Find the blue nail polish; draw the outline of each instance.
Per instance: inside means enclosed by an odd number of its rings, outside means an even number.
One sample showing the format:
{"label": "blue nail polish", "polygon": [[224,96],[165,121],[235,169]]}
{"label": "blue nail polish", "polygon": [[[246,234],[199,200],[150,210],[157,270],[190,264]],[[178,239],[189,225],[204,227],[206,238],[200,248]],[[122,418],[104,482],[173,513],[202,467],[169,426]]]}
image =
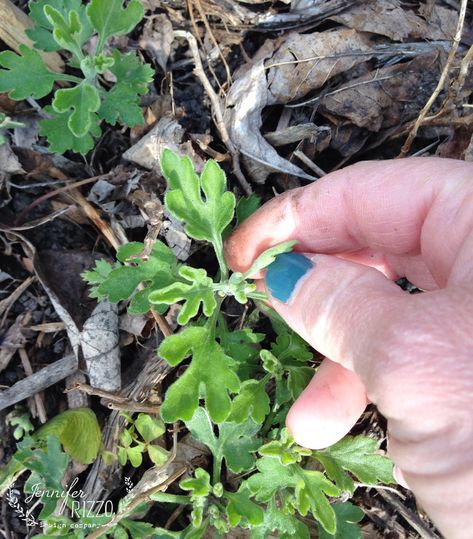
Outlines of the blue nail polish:
{"label": "blue nail polish", "polygon": [[268,266],[266,273],[266,284],[269,291],[274,298],[284,303],[288,302],[298,282],[313,266],[312,262],[305,256],[299,253],[290,252],[278,255],[273,263]]}

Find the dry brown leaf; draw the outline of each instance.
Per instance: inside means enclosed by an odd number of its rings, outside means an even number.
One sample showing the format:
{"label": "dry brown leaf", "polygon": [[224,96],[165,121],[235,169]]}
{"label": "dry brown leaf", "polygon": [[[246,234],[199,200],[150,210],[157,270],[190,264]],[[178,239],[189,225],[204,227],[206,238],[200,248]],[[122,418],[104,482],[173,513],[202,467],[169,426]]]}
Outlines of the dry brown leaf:
{"label": "dry brown leaf", "polygon": [[203,170],[203,161],[195,153],[190,142],[181,142],[184,135],[184,128],[170,115],[164,115],[158,122],[147,134],[123,154],[123,158],[141,166],[149,170],[159,167],[159,158],[163,150],[167,148],[181,155],[188,155],[192,160],[197,171]]}
{"label": "dry brown leaf", "polygon": [[164,14],[158,14],[147,18],[139,44],[141,48],[145,49],[156,61],[163,71],[166,72],[167,63],[171,52],[171,47],[174,37],[172,24],[168,17]]}
{"label": "dry brown leaf", "polygon": [[305,174],[303,170],[281,157],[263,137],[260,131],[262,123],[261,113],[264,107],[270,104],[270,99],[267,80],[265,75],[264,60],[272,54],[274,44],[268,40],[258,53],[258,58],[249,69],[242,70],[238,73],[235,81],[227,97],[224,120],[232,141],[245,158],[244,161],[254,181],[263,184],[270,172],[279,171],[311,180],[313,178]]}
{"label": "dry brown leaf", "polygon": [[368,60],[373,53],[368,36],[351,29],[338,29],[333,31],[317,32],[310,34],[291,34],[270,59],[266,61],[267,77],[269,92],[268,104],[285,104],[303,97],[312,91],[321,87],[331,78],[350,69],[355,66]]}
{"label": "dry brown leaf", "polygon": [[414,11],[402,6],[400,0],[379,0],[375,2],[364,2],[353,5],[349,9],[329,18],[352,29],[386,36],[395,41],[402,41],[409,38],[414,39],[445,40],[450,39],[454,36],[458,14],[453,10],[435,5],[432,10],[427,20],[417,15]]}
{"label": "dry brown leaf", "polygon": [[438,76],[439,67],[436,54],[431,54],[418,57],[409,62],[383,68],[344,84],[341,88],[333,90],[323,98],[320,110],[322,114],[326,113],[344,119],[358,127],[362,127],[374,132],[400,124],[416,116],[435,86]]}

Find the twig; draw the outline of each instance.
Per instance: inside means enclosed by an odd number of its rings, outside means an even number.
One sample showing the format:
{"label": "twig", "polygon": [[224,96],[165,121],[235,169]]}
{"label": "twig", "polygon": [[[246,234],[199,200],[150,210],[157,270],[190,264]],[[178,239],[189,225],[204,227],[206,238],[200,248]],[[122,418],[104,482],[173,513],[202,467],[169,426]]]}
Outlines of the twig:
{"label": "twig", "polygon": [[67,185],[49,192],[35,200],[21,211],[15,220],[15,225],[21,224],[25,215],[31,211],[35,207],[45,201],[55,196],[60,193],[71,189],[77,187],[90,183],[94,182],[99,179],[110,176],[107,174],[103,174],[96,176],[92,177],[68,184]]}
{"label": "twig", "polygon": [[[39,418],[42,424],[46,423],[48,419],[47,416],[43,400],[40,395],[37,391],[33,396]],[[25,373],[28,377],[34,375],[33,370],[27,353],[25,348],[20,348],[19,353],[22,365]]]}
{"label": "twig", "polygon": [[121,403],[129,400],[126,396],[116,395],[107,391],[96,388],[84,383],[75,383],[75,384],[63,390],[64,393],[68,393],[72,391],[78,390],[90,395],[98,396],[112,401]]}
{"label": "twig", "polygon": [[204,24],[212,42],[217,49],[220,57],[224,65],[227,77],[227,87],[229,87],[232,81],[231,72],[230,74],[230,69],[226,60],[214,35],[211,28],[206,15],[202,7],[200,0],[192,0],[194,1],[201,16],[203,20]]}
{"label": "twig", "polygon": [[35,276],[30,276],[20,285],[6,298],[0,301],[0,315],[3,315],[0,323],[0,327],[2,326],[7,316],[9,311],[12,306],[23,293],[32,283],[35,279]]}
{"label": "twig", "polygon": [[[187,4],[188,10],[190,17],[191,23],[194,30],[194,34],[200,45],[204,50],[204,45],[200,36],[199,29],[196,20],[194,16],[193,5],[193,0],[187,0]],[[207,61],[207,66],[221,92],[224,93],[224,90],[210,62],[211,61]]]}
{"label": "twig", "polygon": [[394,495],[384,490],[377,490],[379,495],[386,501],[392,505],[420,536],[423,539],[438,539],[438,535],[428,529],[419,517],[415,513],[411,511]]}
{"label": "twig", "polygon": [[62,380],[77,370],[77,358],[72,354],[52,363],[24,379],[17,382],[9,388],[0,392],[0,410],[8,407],[29,397],[34,394],[47,388]]}
{"label": "twig", "polygon": [[296,157],[300,160],[307,166],[316,174],[320,177],[325,176],[327,173],[323,170],[305,155],[302,151],[297,150],[292,153]]}
{"label": "twig", "polygon": [[72,189],[69,194],[72,199],[80,206],[85,214],[113,248],[117,250],[122,244],[108,223],[103,219],[99,213],[87,200],[78,189]]}
{"label": "twig", "polygon": [[430,122],[437,119],[444,114],[447,110],[449,103],[454,100],[463,87],[470,65],[470,64],[473,59],[473,46],[471,46],[467,53],[462,60],[457,78],[454,82],[450,87],[447,97],[441,107],[439,111],[435,114],[431,116],[425,118],[425,122]]}
{"label": "twig", "polygon": [[401,149],[401,151],[398,157],[402,158],[407,155],[420,127],[424,123],[426,115],[443,89],[451,66],[459,46],[462,34],[465,18],[467,6],[467,0],[462,0],[461,3],[459,16],[456,30],[452,45],[448,55],[447,60],[443,69],[437,85],[434,91],[421,111]]}
{"label": "twig", "polygon": [[104,401],[104,403],[109,409],[114,410],[125,411],[134,413],[137,412],[142,412],[150,414],[158,414],[160,410],[160,405],[141,403],[129,400],[125,402],[111,401]]}
{"label": "twig", "polygon": [[239,161],[239,153],[230,138],[223,119],[220,101],[218,97],[205,74],[199,52],[196,39],[190,32],[178,30],[173,32],[176,37],[183,37],[188,41],[195,65],[194,72],[206,91],[212,104],[213,113],[216,126],[224,143],[228,149],[232,157],[233,167],[233,172],[239,181],[241,186],[247,195],[252,194],[252,188],[242,173]]}

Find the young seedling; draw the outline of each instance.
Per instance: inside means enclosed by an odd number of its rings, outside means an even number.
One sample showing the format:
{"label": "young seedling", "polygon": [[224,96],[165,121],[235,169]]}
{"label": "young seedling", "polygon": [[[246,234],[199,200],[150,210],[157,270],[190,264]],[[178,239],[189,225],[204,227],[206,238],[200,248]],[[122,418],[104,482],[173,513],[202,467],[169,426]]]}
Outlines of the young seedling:
{"label": "young seedling", "polygon": [[[164,198],[167,210],[183,223],[186,233],[195,240],[212,244],[219,268],[217,276],[208,275],[206,270],[179,263],[171,249],[158,239],[147,256],[140,258],[145,245],[136,241],[118,249],[116,264],[98,261],[95,268],[82,275],[92,286],[91,296],[116,302],[130,299],[129,312],[145,313],[152,309],[164,314],[169,306],[177,303],[182,306],[176,320],[182,329],[162,341],[157,353],[173,367],[186,362],[187,367],[167,390],[161,409],[161,417],[167,423],[183,420],[192,437],[209,447],[213,462],[211,473],[199,467],[192,477],[181,481],[180,486],[186,494],[155,493],[152,500],[192,506],[192,524],[182,532],[162,532],[164,537],[200,537],[210,525],[215,537],[225,536],[233,527],[251,528],[252,538],[263,538],[277,530],[282,538],[309,538],[309,529],[297,515],[305,516],[310,512],[318,524],[322,537],[362,538],[356,524],[362,517],[362,511],[348,503],[337,503],[337,498],[355,491],[354,476],[366,485],[392,481],[392,463],[379,453],[376,441],[362,436],[348,437],[327,450],[314,452],[297,446],[283,427],[286,412],[310,380],[314,369],[307,364],[313,357],[308,345],[273,312],[269,312],[275,337],[255,332],[250,326],[231,331],[221,311],[223,302],[230,298],[241,304],[266,298],[257,289],[250,276],[270,265],[278,254],[290,251],[296,242],[287,242],[264,251],[246,273],[230,273],[223,254],[223,238],[234,220],[236,206],[238,223],[257,207],[254,196],[236,205],[235,195],[227,190],[225,174],[216,162],[208,161],[199,177],[189,159],[165,150],[161,157],[161,167],[169,186]],[[133,447],[133,436],[130,432],[124,447]],[[228,482],[230,472],[240,478]],[[318,460],[318,471],[312,466]]]}
{"label": "young seedling", "polygon": [[[154,75],[150,66],[143,64],[133,52],[125,54],[108,46],[110,38],[127,34],[143,19],[144,9],[140,0],[131,0],[124,8],[124,0],[92,0],[86,4],[79,0],[36,0],[30,2],[30,17],[36,26],[26,32],[34,43],[34,49],[20,44],[20,54],[9,51],[0,52],[0,92],[9,92],[9,97],[15,100],[22,100],[27,98],[40,99],[52,94],[51,104],[43,108],[48,117],[40,121],[40,134],[46,137],[51,151],[61,154],[68,150],[85,154],[94,147],[94,142],[101,134],[101,124],[103,120],[111,125],[120,124],[131,127],[144,123],[139,98],[148,92],[148,86]],[[66,73],[55,73],[47,67],[38,51],[63,51],[67,58]],[[54,84],[58,82],[64,83],[60,89]]]}

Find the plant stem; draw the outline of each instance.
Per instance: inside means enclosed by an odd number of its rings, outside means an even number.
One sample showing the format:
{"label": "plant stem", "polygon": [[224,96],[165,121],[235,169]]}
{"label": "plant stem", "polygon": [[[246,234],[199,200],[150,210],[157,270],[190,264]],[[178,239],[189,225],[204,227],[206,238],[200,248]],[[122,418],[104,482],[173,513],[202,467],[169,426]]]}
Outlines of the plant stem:
{"label": "plant stem", "polygon": [[56,80],[58,80],[70,82],[74,82],[78,84],[80,84],[81,83],[83,79],[80,78],[72,75],[62,74],[55,74]]}
{"label": "plant stem", "polygon": [[228,268],[224,257],[223,250],[223,244],[221,236],[219,236],[214,238],[212,242],[215,253],[219,264],[220,270],[220,282],[225,282],[228,278]]}
{"label": "plant stem", "polygon": [[183,504],[187,505],[192,504],[190,496],[182,495],[177,495],[164,492],[156,492],[149,497],[154,501],[168,503]]}
{"label": "plant stem", "polygon": [[212,484],[214,485],[220,482],[221,482],[221,474],[222,456],[217,456],[219,457],[214,457],[213,461],[212,480]]}

